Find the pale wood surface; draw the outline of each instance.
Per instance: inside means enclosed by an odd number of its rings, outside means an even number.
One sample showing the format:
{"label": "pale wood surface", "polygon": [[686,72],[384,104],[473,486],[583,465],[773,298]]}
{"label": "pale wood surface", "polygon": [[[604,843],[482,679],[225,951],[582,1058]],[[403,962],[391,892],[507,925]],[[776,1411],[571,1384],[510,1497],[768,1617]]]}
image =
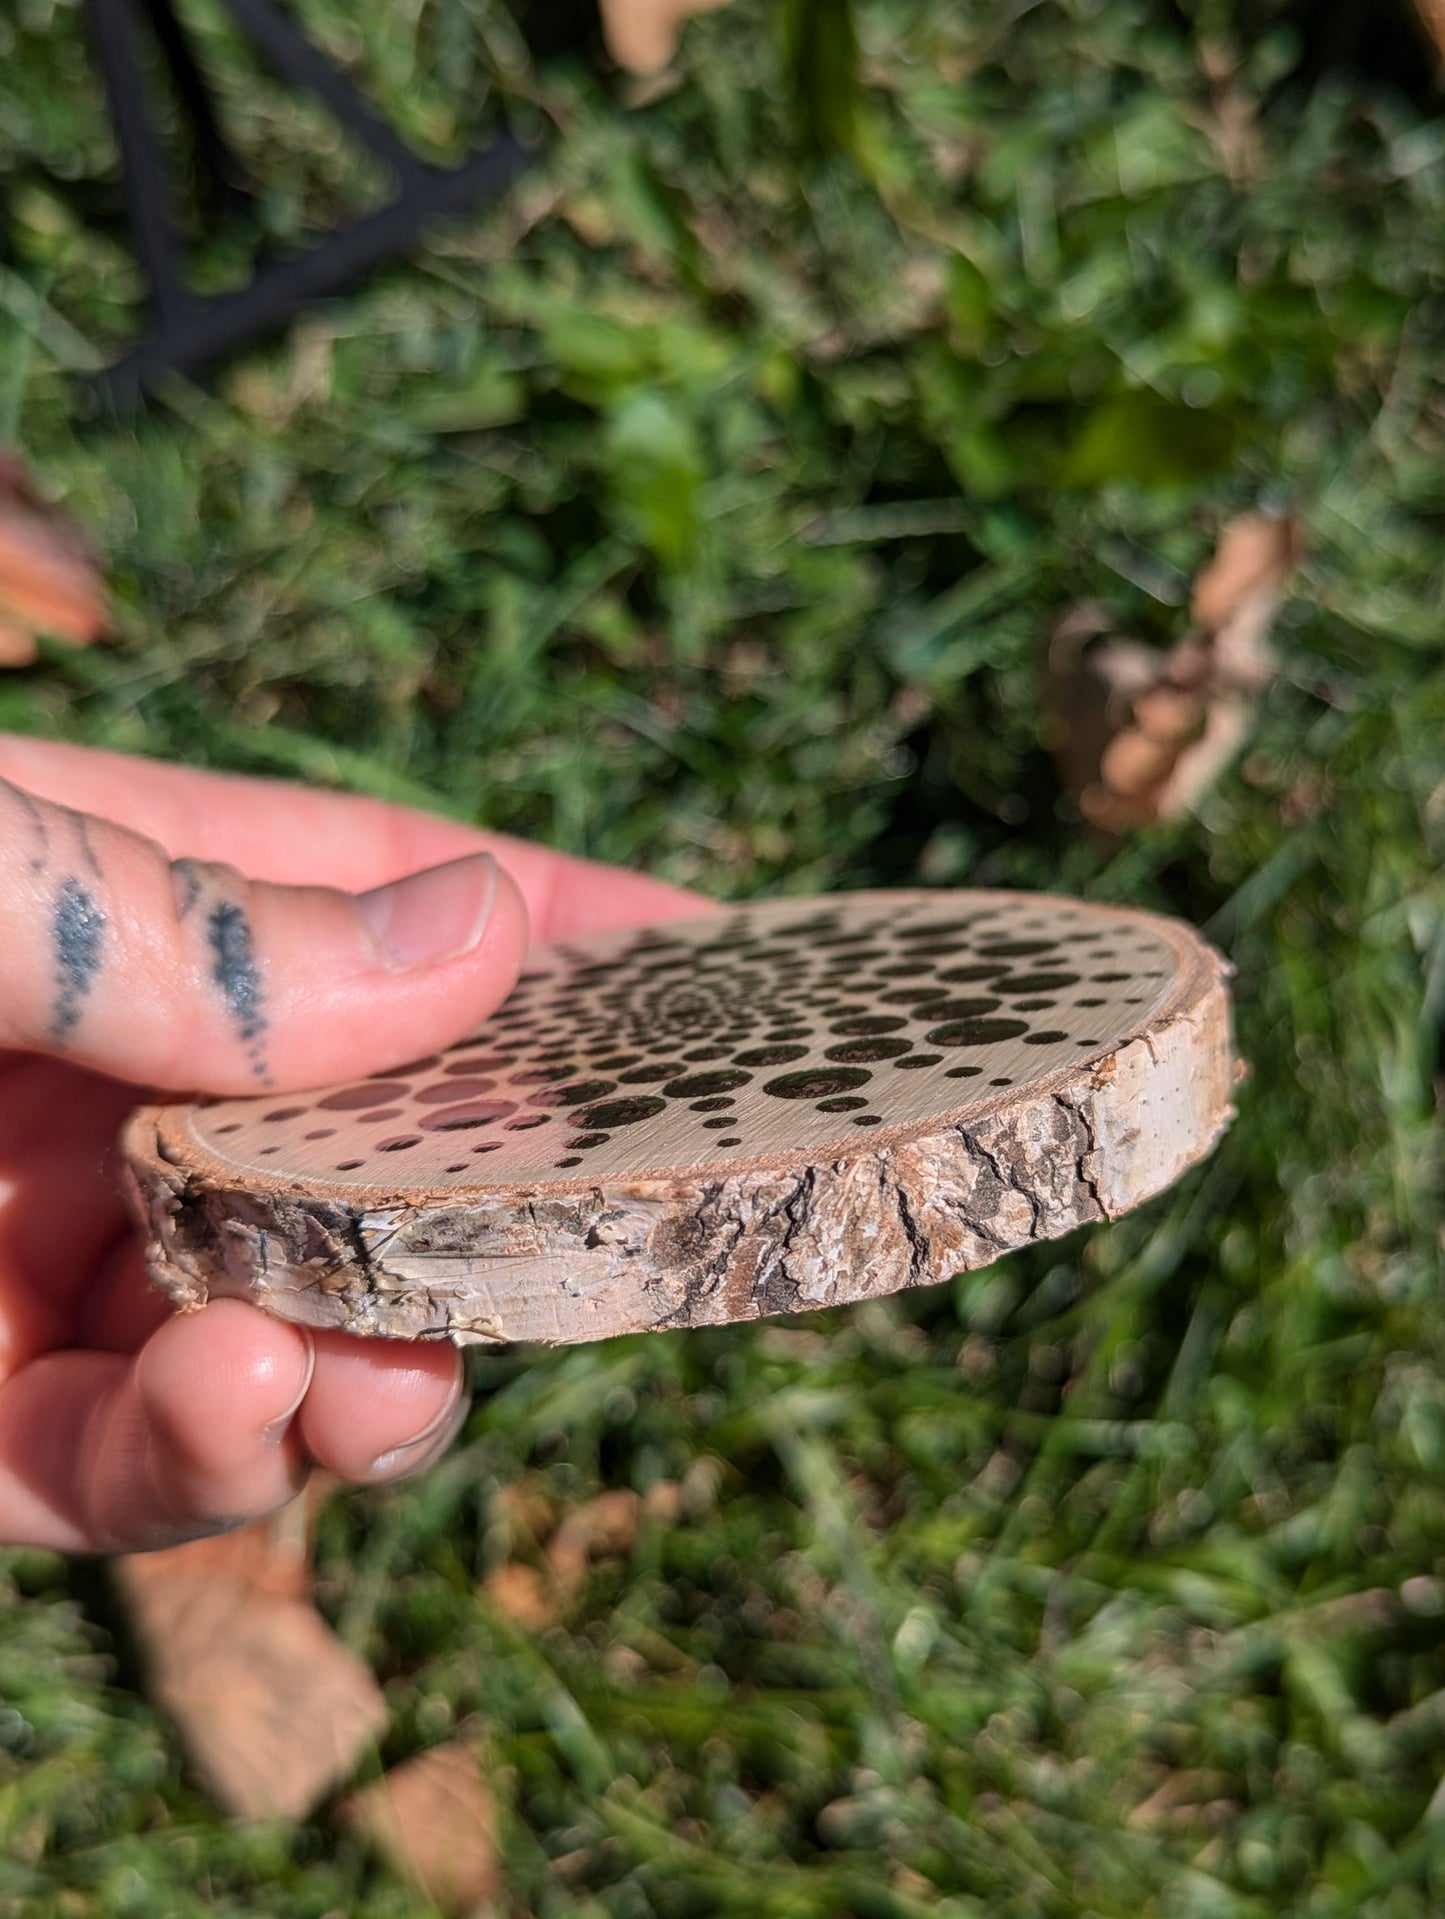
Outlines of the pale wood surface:
{"label": "pale wood surface", "polygon": [[569,1342],[833,1305],[932,1282],[1140,1202],[1205,1154],[1228,1119],[1234,1074],[1224,962],[1183,924],[1039,894],[895,892],[766,903],[536,950],[514,995],[475,1039],[389,1075],[320,1093],[142,1110],[125,1137],[156,1278],[182,1306],[237,1294],[300,1323],[389,1336]]}

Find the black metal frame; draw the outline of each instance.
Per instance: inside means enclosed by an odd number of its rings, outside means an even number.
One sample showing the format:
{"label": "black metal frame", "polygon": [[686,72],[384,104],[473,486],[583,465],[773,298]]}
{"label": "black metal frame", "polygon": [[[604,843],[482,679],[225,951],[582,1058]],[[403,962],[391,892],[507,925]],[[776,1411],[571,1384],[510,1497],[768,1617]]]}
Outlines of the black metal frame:
{"label": "black metal frame", "polygon": [[210,93],[171,0],[89,0],[91,26],[123,160],[125,196],[138,256],[149,282],[154,321],[152,331],[99,378],[100,390],[113,400],[130,399],[169,370],[191,374],[285,322],[305,303],[338,289],[412,242],[427,220],[485,205],[499,196],[528,161],[527,148],[508,132],[452,168],[423,162],[364,100],[341,71],[299,32],[271,0],[221,0],[232,18],[285,81],[319,95],[339,121],[389,167],[398,187],[389,203],[296,254],[258,264],[250,282],[232,292],[200,296],[186,282],[184,246],[173,223],[174,184],[151,113],[135,48],[143,17],[165,61],[177,102],[188,119],[202,177],[196,185],[207,210],[217,214],[246,205],[254,196],[220,125]]}

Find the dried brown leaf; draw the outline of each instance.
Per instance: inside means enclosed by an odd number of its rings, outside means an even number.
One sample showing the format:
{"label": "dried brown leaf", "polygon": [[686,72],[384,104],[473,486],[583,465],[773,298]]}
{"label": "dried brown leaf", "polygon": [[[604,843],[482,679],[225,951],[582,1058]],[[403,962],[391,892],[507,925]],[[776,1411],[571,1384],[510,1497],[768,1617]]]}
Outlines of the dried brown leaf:
{"label": "dried brown leaf", "polygon": [[108,607],[104,582],[81,533],[67,517],[39,497],[14,456],[0,455],[0,666],[28,664],[36,655],[35,640],[42,635],[78,646],[89,644],[107,631]]}
{"label": "dried brown leaf", "polygon": [[1095,608],[1076,608],[1059,624],[1044,669],[1045,738],[1055,755],[1061,782],[1075,795],[1084,818],[1102,832],[1117,836],[1142,823],[1176,816],[1194,806],[1250,736],[1256,700],[1273,676],[1266,635],[1281,593],[1298,556],[1297,529],[1289,519],[1249,514],[1225,524],[1214,555],[1195,581],[1191,607],[1194,623],[1167,655],[1109,636]]}
{"label": "dried brown leaf", "polygon": [[29,665],[39,656],[39,649],[35,640],[29,632],[0,615],[0,667],[12,667]]}
{"label": "dried brown leaf", "polygon": [[473,1742],[461,1739],[434,1748],[399,1766],[343,1803],[342,1814],[348,1824],[367,1839],[397,1871],[415,1882],[426,1897],[448,1914],[464,1914],[498,1895],[502,1882],[496,1841],[494,1801],[482,1774],[483,1758]]}
{"label": "dried brown leaf", "polygon": [[1445,58],[1445,0],[1416,0],[1416,8],[1423,25],[1443,58]]}
{"label": "dried brown leaf", "polygon": [[570,1593],[582,1584],[591,1560],[617,1556],[629,1552],[636,1539],[642,1506],[639,1496],[629,1489],[615,1489],[601,1494],[567,1513],[546,1548],[546,1558],[559,1587]]}
{"label": "dried brown leaf", "polygon": [[223,1810],[235,1818],[302,1818],[348,1775],[387,1721],[385,1702],[369,1668],[337,1640],[312,1604],[307,1503],[302,1498],[273,1519],[166,1551],[121,1557],[113,1568],[147,1666],[150,1692],[172,1720],[199,1778]]}
{"label": "dried brown leaf", "polygon": [[623,69],[638,75],[650,75],[664,68],[673,56],[681,27],[694,15],[721,8],[728,0],[600,0],[603,35],[610,55]]}
{"label": "dried brown leaf", "polygon": [[611,1489],[559,1515],[547,1503],[532,1495],[512,1496],[502,1513],[535,1544],[542,1543],[545,1570],[517,1560],[497,1566],[483,1581],[483,1591],[505,1616],[524,1628],[551,1624],[582,1588],[591,1565],[598,1560],[621,1557],[632,1550],[644,1515],[662,1523],[675,1523],[684,1511],[686,1496],[681,1486],[666,1482],[651,1489],[645,1499],[630,1489]]}
{"label": "dried brown leaf", "polygon": [[526,1629],[541,1628],[554,1622],[559,1611],[557,1595],[549,1577],[535,1567],[513,1561],[494,1568],[483,1580],[483,1591],[505,1618]]}
{"label": "dried brown leaf", "polygon": [[1191,613],[1197,626],[1217,631],[1260,595],[1277,596],[1297,560],[1294,522],[1278,516],[1244,515],[1225,524],[1214,555],[1197,576],[1191,598]]}

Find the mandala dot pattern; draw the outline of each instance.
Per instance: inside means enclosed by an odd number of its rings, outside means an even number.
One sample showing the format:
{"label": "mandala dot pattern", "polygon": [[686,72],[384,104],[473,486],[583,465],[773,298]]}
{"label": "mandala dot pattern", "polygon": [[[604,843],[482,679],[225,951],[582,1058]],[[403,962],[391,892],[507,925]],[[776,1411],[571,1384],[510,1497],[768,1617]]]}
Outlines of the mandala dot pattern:
{"label": "mandala dot pattern", "polygon": [[280,1099],[221,1100],[191,1109],[194,1143],[222,1162],[274,1177],[337,1187],[406,1190],[566,1184],[732,1163],[790,1152],[857,1152],[876,1128],[908,1126],[1002,1097],[1116,1046],[1160,1007],[1178,973],[1174,950],[1147,917],[1039,895],[906,893],[750,905],[656,927],[613,932],[535,949],[513,993],[480,1033],[440,1054],[350,1084]]}

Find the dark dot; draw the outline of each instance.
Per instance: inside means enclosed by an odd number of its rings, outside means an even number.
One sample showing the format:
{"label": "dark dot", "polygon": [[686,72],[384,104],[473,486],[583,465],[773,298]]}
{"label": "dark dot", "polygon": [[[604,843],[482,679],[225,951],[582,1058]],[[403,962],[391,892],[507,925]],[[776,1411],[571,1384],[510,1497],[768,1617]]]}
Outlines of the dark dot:
{"label": "dark dot", "polygon": [[942,1056],[938,1054],[916,1054],[908,1057],[896,1059],[893,1063],[897,1070],[912,1070],[930,1067],[940,1063]]}
{"label": "dark dot", "polygon": [[460,1173],[468,1169],[465,1162],[451,1164],[445,1168],[445,1171],[450,1174]]}
{"label": "dark dot", "polygon": [[853,1111],[866,1106],[868,1102],[865,1098],[855,1095],[845,1095],[817,1101],[817,1111],[831,1113]]}
{"label": "dark dot", "polygon": [[961,1065],[947,1069],[945,1076],[952,1078],[969,1078],[979,1076],[983,1070],[979,1067],[970,1065]]}
{"label": "dark dot", "polygon": [[1057,1001],[1052,998],[1034,998],[1036,999],[1021,1000],[1014,1002],[1015,1010],[1022,1012],[1029,1012],[1049,1009],[1056,1005]]}
{"label": "dark dot", "polygon": [[[444,1073],[451,1076],[498,1071],[511,1063],[511,1054],[491,1053],[458,1059],[443,1068]],[[464,1048],[453,1048],[454,1053]]]}
{"label": "dark dot", "polygon": [[932,1003],[947,999],[947,988],[936,986],[925,989],[917,988],[899,988],[880,993],[877,997],[878,1003],[919,1007],[931,1007]]}
{"label": "dark dot", "polygon": [[571,1155],[557,1160],[553,1164],[560,1169],[578,1165],[582,1162],[580,1155]]}
{"label": "dark dot", "polygon": [[852,1123],[857,1126],[873,1126],[883,1123],[880,1116],[869,1114],[864,1114],[855,1117]]}
{"label": "dark dot", "polygon": [[397,1077],[413,1078],[421,1074],[442,1067],[442,1055],[433,1055],[409,1062],[394,1069]]}
{"label": "dark dot", "polygon": [[989,1083],[994,1086],[1005,1087],[1013,1084],[1013,1080],[1010,1077],[1004,1076],[991,1079]]}
{"label": "dark dot", "polygon": [[504,1143],[499,1140],[490,1140],[472,1145],[470,1150],[475,1156],[499,1150]]}
{"label": "dark dot", "polygon": [[275,1154],[281,1150],[280,1144],[273,1144],[259,1149],[258,1156],[270,1156]]}
{"label": "dark dot", "polygon": [[371,1125],[393,1121],[402,1115],[405,1109],[399,1106],[374,1110],[370,1110],[357,1114],[355,1123]]}
{"label": "dark dot", "polygon": [[705,1120],[700,1123],[706,1130],[724,1130],[736,1124],[737,1120],[736,1115],[726,1115]]}
{"label": "dark dot", "polygon": [[697,1100],[690,1102],[691,1110],[699,1112],[714,1112],[733,1105],[735,1101],[734,1096],[730,1094],[725,1094]]}
{"label": "dark dot", "polygon": [[731,1136],[722,1138],[715,1142],[719,1148],[723,1148],[732,1147],[742,1143],[742,1136]]}
{"label": "dark dot", "polygon": [[454,1103],[462,1099],[478,1097],[493,1090],[497,1081],[491,1077],[470,1078],[458,1078],[448,1081],[437,1082],[423,1088],[414,1095],[416,1102],[426,1105]]}
{"label": "dark dot", "polygon": [[517,1109],[515,1102],[500,1100],[485,1100],[443,1109],[424,1117],[419,1123],[425,1132],[448,1132],[473,1129],[494,1124],[513,1115]]}
{"label": "dark dot", "polygon": [[617,1072],[623,1069],[637,1064],[643,1056],[638,1053],[632,1052],[614,1055],[596,1061],[597,1070],[608,1072]]}
{"label": "dark dot", "polygon": [[620,1082],[627,1084],[647,1084],[671,1078],[684,1070],[683,1062],[679,1060],[640,1066],[619,1074]]}
{"label": "dark dot", "polygon": [[872,1078],[871,1072],[859,1067],[834,1066],[805,1069],[781,1076],[765,1084],[763,1090],[772,1097],[816,1100],[862,1086]]}
{"label": "dark dot", "polygon": [[967,950],[967,942],[959,939],[950,939],[922,940],[903,933],[900,938],[907,940],[906,950],[911,954],[927,955],[933,957],[942,957]]}
{"label": "dark dot", "polygon": [[968,983],[989,979],[995,979],[1007,972],[1006,963],[994,963],[965,965],[939,971],[937,979],[954,984]]}
{"label": "dark dot", "polygon": [[1090,1039],[1079,1039],[1075,1041],[1076,1046],[1083,1048],[1091,1048],[1103,1044],[1102,1040],[1095,1038]]}
{"label": "dark dot", "polygon": [[1081,1008],[1090,1008],[1097,1007],[1107,1004],[1106,1000],[1101,997],[1077,998],[1074,1004]]}
{"label": "dark dot", "polygon": [[752,1074],[731,1067],[710,1072],[694,1074],[670,1081],[663,1089],[668,1096],[683,1099],[732,1092],[749,1083]]}
{"label": "dark dot", "polygon": [[1092,976],[1096,983],[1114,983],[1126,981],[1130,978],[1129,974],[1121,972],[1109,972]]}
{"label": "dark dot", "polygon": [[1032,974],[1020,975],[1001,982],[1001,989],[1011,995],[1051,993],[1079,983],[1079,975],[1067,972],[1037,972]]}
{"label": "dark dot", "polygon": [[951,998],[928,1005],[925,1017],[930,1019],[947,1020],[972,1019],[995,1011],[1001,1003],[997,997],[978,996],[967,998]]}
{"label": "dark dot", "polygon": [[306,1106],[291,1106],[274,1110],[263,1116],[267,1123],[281,1122],[300,1116],[309,1110]]}
{"label": "dark dot", "polygon": [[721,1045],[709,1045],[688,1051],[683,1056],[685,1062],[700,1062],[727,1057],[728,1047]]}
{"label": "dark dot", "polygon": [[1027,1035],[1024,1043],[1035,1046],[1054,1044],[1068,1039],[1067,1033],[1057,1030],[1048,1030]]}
{"label": "dark dot", "polygon": [[1055,950],[1058,944],[1055,940],[1036,941],[994,941],[980,947],[981,956],[985,958],[1008,958],[1038,955]]}
{"label": "dark dot", "polygon": [[926,958],[899,962],[877,968],[877,977],[881,979],[904,979],[930,973],[934,970],[932,962]]}
{"label": "dark dot", "polygon": [[1124,1004],[1129,1005],[1135,1005],[1145,1003],[1141,995],[1136,997],[1130,997],[1125,999]]}
{"label": "dark dot", "polygon": [[347,1161],[337,1163],[337,1170],[354,1170],[363,1166],[365,1162],[360,1159],[352,1159]]}
{"label": "dark dot", "polygon": [[925,1035],[929,1044],[948,1047],[986,1045],[1018,1037],[1027,1031],[1026,1021],[995,1018],[956,1019],[932,1029]]}
{"label": "dark dot", "polygon": [[408,1095],[411,1089],[408,1082],[380,1080],[341,1089],[316,1101],[318,1108],[330,1111],[350,1111],[385,1105]]}
{"label": "dark dot", "polygon": [[581,1124],[587,1127],[606,1131],[639,1123],[664,1110],[667,1101],[655,1095],[638,1095],[633,1097],[609,1101],[589,1108],[578,1116]]}
{"label": "dark dot", "polygon": [[577,1135],[567,1139],[564,1143],[569,1149],[585,1149],[594,1147],[608,1142],[610,1134],[605,1131],[594,1131]]}
{"label": "dark dot", "polygon": [[550,1122],[550,1114],[529,1114],[507,1121],[503,1130],[510,1131],[522,1131],[534,1129]]}
{"label": "dark dot", "polygon": [[229,1135],[241,1130],[241,1122],[231,1122],[217,1127],[213,1130],[216,1136]]}
{"label": "dark dot", "polygon": [[570,1066],[543,1064],[512,1072],[509,1077],[512,1085],[552,1084],[569,1078],[575,1069]]}
{"label": "dark dot", "polygon": [[912,1042],[906,1039],[881,1037],[855,1040],[825,1049],[825,1057],[831,1060],[848,1063],[894,1059],[911,1049]]}
{"label": "dark dot", "polygon": [[615,1090],[617,1082],[609,1078],[585,1081],[578,1081],[552,1089],[557,1104],[567,1106],[587,1105]]}
{"label": "dark dot", "polygon": [[335,1128],[320,1128],[306,1133],[304,1137],[308,1141],[314,1141],[334,1136]]}
{"label": "dark dot", "polygon": [[974,921],[953,921],[942,923],[932,923],[900,929],[897,937],[911,945],[917,940],[966,934],[972,932],[978,923],[992,914],[979,914]]}
{"label": "dark dot", "polygon": [[397,1136],[390,1139],[378,1142],[376,1150],[384,1152],[396,1152],[409,1149],[421,1143],[421,1135],[412,1134]]}
{"label": "dark dot", "polygon": [[876,1035],[896,1032],[906,1024],[904,1017],[889,1015],[861,1015],[835,1021],[831,1030],[838,1035]]}
{"label": "dark dot", "polygon": [[808,1048],[802,1045],[786,1044],[773,1044],[737,1053],[735,1057],[737,1065],[749,1067],[768,1066],[784,1064],[806,1055]]}

